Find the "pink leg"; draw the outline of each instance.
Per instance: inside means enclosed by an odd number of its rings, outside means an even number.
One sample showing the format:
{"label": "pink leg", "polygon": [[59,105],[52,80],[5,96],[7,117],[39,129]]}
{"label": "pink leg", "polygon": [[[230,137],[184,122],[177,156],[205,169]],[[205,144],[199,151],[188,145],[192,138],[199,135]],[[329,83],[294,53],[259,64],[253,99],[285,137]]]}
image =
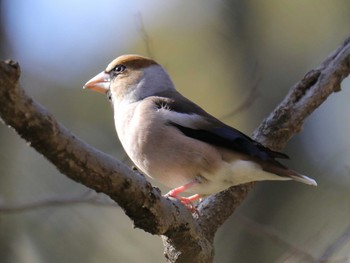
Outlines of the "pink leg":
{"label": "pink leg", "polygon": [[178,187],[174,189],[173,189],[166,194],[166,196],[168,196],[172,197],[177,198],[178,195],[183,192],[195,185],[199,183],[197,181],[193,181],[191,182],[186,184],[182,186]]}
{"label": "pink leg", "polygon": [[194,195],[193,195],[189,197],[177,197],[177,199],[178,199],[184,204],[192,204],[192,202],[197,200],[201,198],[201,195],[197,194],[196,194]]}
{"label": "pink leg", "polygon": [[165,196],[171,197],[175,198],[179,200],[187,207],[193,212],[196,212],[195,206],[191,203],[196,200],[202,197],[198,194],[193,195],[189,197],[183,197],[177,196],[181,193],[185,191],[198,183],[197,181],[192,181],[192,182],[176,188],[168,192]]}

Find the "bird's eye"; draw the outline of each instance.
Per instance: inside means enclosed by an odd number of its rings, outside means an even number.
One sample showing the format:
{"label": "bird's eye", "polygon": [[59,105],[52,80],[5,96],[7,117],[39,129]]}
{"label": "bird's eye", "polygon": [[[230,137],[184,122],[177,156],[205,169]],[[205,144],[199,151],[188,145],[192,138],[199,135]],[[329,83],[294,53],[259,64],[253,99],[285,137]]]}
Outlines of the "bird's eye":
{"label": "bird's eye", "polygon": [[114,68],[114,72],[118,74],[123,72],[126,68],[124,65],[120,64],[118,65]]}

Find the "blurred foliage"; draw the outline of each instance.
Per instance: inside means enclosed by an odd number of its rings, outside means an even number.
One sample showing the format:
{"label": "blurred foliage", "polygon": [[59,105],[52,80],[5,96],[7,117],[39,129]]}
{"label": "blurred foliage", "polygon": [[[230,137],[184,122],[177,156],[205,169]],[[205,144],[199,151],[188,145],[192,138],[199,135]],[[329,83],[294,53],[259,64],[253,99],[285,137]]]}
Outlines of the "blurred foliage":
{"label": "blurred foliage", "polygon": [[[0,4],[0,56],[15,59],[22,65],[22,84],[26,91],[49,110],[55,117],[78,136],[97,148],[124,160],[125,156],[116,137],[110,106],[105,97],[80,89],[86,81],[104,68],[110,60],[123,53],[137,53],[151,56],[168,69],[179,91],[219,118],[225,116],[224,121],[249,134],[285,95],[289,88],[310,69],[317,65],[349,35],[350,17],[348,13],[350,2],[344,1],[208,1],[125,1],[87,2],[78,0],[66,2],[2,0]],[[216,262],[323,262],[349,262],[350,216],[349,142],[350,126],[348,119],[350,93],[349,81],[345,81],[341,92],[332,96],[307,121],[302,132],[292,139],[286,151],[293,159],[287,165],[316,179],[320,185],[315,188],[291,182],[260,182],[237,213],[231,217],[219,231],[216,238]],[[66,178],[41,156],[34,151],[11,130],[1,124],[0,130],[0,257],[3,262],[164,262],[161,239],[131,227],[132,223],[119,207],[88,204],[47,205],[40,208],[7,212],[3,208],[13,208],[53,199],[66,200],[87,197],[109,203],[108,198]],[[233,115],[229,115],[249,97],[250,106]],[[253,87],[257,87],[257,93],[250,99]]]}

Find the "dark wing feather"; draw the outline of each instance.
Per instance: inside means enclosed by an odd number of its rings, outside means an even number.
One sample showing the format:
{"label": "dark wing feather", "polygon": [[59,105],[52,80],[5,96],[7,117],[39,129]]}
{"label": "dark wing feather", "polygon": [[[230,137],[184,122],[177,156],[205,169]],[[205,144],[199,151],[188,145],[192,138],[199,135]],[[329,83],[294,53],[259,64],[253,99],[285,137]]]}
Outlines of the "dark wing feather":
{"label": "dark wing feather", "polygon": [[212,121],[202,129],[189,128],[174,122],[168,123],[174,126],[187,136],[214,145],[233,150],[264,161],[274,161],[274,158],[282,158],[286,159],[290,158],[286,154],[274,151],[273,151],[239,131],[223,123],[207,113],[201,108],[177,92],[173,93],[166,92],[168,93],[159,93],[154,99],[155,104],[172,111],[189,114],[198,114],[207,117]]}
{"label": "dark wing feather", "polygon": [[257,142],[240,132],[235,129],[228,126],[217,128],[213,128],[209,130],[201,130],[185,127],[175,123],[170,124],[176,127],[187,136],[192,138],[206,142],[210,144],[229,149],[257,158],[261,160],[266,161],[276,158],[282,158],[287,159],[289,158],[286,154],[270,150],[270,149]]}

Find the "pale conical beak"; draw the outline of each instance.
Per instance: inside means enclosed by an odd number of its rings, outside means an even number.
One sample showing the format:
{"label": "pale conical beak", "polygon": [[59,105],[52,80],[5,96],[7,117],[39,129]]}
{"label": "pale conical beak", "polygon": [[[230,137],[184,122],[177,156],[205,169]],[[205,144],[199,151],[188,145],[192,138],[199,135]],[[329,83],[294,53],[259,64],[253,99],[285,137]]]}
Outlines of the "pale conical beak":
{"label": "pale conical beak", "polygon": [[108,74],[103,71],[88,81],[83,87],[84,89],[88,89],[105,94],[109,90],[110,84],[110,78],[109,74]]}

